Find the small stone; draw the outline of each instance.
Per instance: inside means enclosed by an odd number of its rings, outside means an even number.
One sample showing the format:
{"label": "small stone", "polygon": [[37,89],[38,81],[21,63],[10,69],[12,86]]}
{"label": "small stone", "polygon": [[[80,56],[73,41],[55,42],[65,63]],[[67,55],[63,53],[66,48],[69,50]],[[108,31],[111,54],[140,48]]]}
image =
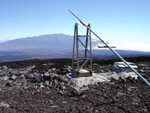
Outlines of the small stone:
{"label": "small stone", "polygon": [[62,89],[65,90],[67,88],[64,86],[62,86]]}
{"label": "small stone", "polygon": [[125,94],[126,93],[118,92],[117,93],[117,97],[124,96]]}
{"label": "small stone", "polygon": [[28,89],[28,86],[24,86],[23,89],[26,89],[24,90]]}
{"label": "small stone", "polygon": [[20,77],[21,77],[22,79],[26,77],[24,75],[23,73]]}
{"label": "small stone", "polygon": [[88,96],[86,95],[82,95],[81,98],[86,98]]}
{"label": "small stone", "polygon": [[44,86],[41,82],[40,87],[41,88],[45,87]]}
{"label": "small stone", "polygon": [[9,68],[7,66],[3,66],[3,69],[6,70]]}
{"label": "small stone", "polygon": [[49,107],[55,108],[58,108],[60,106],[56,105],[53,105]]}
{"label": "small stone", "polygon": [[9,71],[13,74],[17,75],[19,72],[16,70],[9,69]]}
{"label": "small stone", "polygon": [[99,113],[99,110],[95,110],[95,113]]}
{"label": "small stone", "polygon": [[63,104],[66,104],[68,102],[66,101],[62,101]]}
{"label": "small stone", "polygon": [[50,69],[53,71],[56,71],[56,69],[54,68]]}
{"label": "small stone", "polygon": [[50,80],[50,76],[48,72],[46,72],[45,74],[44,72],[43,79],[45,81]]}
{"label": "small stone", "polygon": [[35,76],[32,74],[27,74],[26,77],[27,79],[31,79]]}
{"label": "small stone", "polygon": [[50,76],[48,72],[46,72],[45,71],[44,76]]}
{"label": "small stone", "polygon": [[53,100],[49,100],[50,104],[53,104],[55,102]]}
{"label": "small stone", "polygon": [[2,69],[0,69],[0,74],[2,71]]}
{"label": "small stone", "polygon": [[36,73],[34,73],[34,78],[33,78],[35,82],[39,82],[39,84],[42,80],[42,76],[40,74]]}
{"label": "small stone", "polygon": [[28,72],[33,71],[31,70],[35,68],[35,65],[31,66],[30,66],[26,68],[27,73]]}
{"label": "small stone", "polygon": [[147,108],[143,108],[142,111],[147,112],[148,111]]}
{"label": "small stone", "polygon": [[10,78],[8,76],[4,76],[3,78],[2,76],[2,80],[6,81]]}
{"label": "small stone", "polygon": [[12,75],[11,79],[14,80],[17,78],[15,75]]}
{"label": "small stone", "polygon": [[49,81],[45,81],[45,85],[48,86],[50,84]]}
{"label": "small stone", "polygon": [[4,85],[7,87],[11,87],[12,86],[10,82],[8,82]]}
{"label": "small stone", "polygon": [[10,106],[8,103],[4,102],[0,102],[0,107],[9,108]]}

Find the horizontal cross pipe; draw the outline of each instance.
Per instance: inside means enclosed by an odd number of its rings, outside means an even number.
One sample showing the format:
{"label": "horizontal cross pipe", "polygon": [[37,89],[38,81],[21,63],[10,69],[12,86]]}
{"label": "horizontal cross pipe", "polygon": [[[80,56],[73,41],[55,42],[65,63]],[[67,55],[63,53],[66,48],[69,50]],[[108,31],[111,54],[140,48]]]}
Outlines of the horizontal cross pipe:
{"label": "horizontal cross pipe", "polygon": [[109,50],[121,60],[136,74],[149,86],[150,86],[150,82],[141,75],[138,71],[131,67],[125,59],[116,51],[111,48],[103,39],[99,36],[90,28],[89,27],[88,25],[87,25],[78,17],[70,10],[68,10],[81,24],[82,25],[87,28],[89,28],[89,29],[93,35],[97,37],[106,47],[108,47]]}
{"label": "horizontal cross pipe", "polygon": [[86,35],[78,35],[78,37],[86,37]]}

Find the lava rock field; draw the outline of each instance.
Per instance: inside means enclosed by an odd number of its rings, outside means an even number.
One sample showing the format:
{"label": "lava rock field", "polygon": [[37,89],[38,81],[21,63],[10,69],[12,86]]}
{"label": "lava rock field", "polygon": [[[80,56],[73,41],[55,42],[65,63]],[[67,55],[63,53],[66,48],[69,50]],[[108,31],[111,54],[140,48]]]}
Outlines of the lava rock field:
{"label": "lava rock field", "polygon": [[[150,113],[150,88],[144,83],[140,79],[136,80],[131,79],[131,78],[115,80],[112,79],[109,83],[98,83],[97,85],[93,85],[89,86],[89,89],[79,94],[74,91],[68,84],[69,79],[65,76],[70,72],[71,68],[70,68],[69,64],[65,64],[63,61],[55,62],[43,60],[39,61],[33,60],[29,61],[9,62],[0,64],[0,113]],[[139,72],[150,81],[150,62],[137,62]],[[112,64],[104,65],[100,65],[94,64],[95,66],[93,71],[98,72],[103,72],[112,71]]]}

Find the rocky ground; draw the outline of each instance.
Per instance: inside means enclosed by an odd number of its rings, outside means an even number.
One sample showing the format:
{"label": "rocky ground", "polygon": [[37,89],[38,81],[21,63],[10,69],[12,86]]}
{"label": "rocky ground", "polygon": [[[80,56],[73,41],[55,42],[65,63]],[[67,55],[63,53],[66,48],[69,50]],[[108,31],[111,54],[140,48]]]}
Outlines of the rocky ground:
{"label": "rocky ground", "polygon": [[[98,83],[97,85],[93,85],[89,86],[89,89],[79,94],[74,91],[68,84],[69,79],[65,76],[70,72],[71,68],[66,64],[62,61],[58,62],[44,61],[21,61],[23,62],[1,63],[0,66],[0,113],[150,113],[150,88],[144,83],[140,79],[136,80],[131,79],[131,78],[115,80],[112,79],[110,82],[104,83]],[[136,62],[139,67],[138,71],[145,77],[150,81],[150,62]],[[112,64],[104,65],[100,65],[94,64],[94,72],[107,72],[112,71]]]}

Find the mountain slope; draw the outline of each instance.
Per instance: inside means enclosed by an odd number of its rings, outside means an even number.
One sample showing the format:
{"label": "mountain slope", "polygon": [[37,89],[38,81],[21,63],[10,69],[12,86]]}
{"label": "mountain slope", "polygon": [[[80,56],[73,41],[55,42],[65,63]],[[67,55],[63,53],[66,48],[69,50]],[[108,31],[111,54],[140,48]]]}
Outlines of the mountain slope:
{"label": "mountain slope", "polygon": [[[7,60],[24,59],[43,58],[71,58],[72,54],[73,38],[73,36],[62,34],[52,34],[48,35],[43,35],[34,37],[30,37],[13,40],[1,43],[0,44],[0,60]],[[109,51],[106,49],[93,49],[93,58],[98,59],[108,59],[115,58],[113,54]],[[120,49],[116,50],[123,56],[127,57],[142,56],[150,56],[150,52],[133,51],[129,50],[118,50]],[[96,40],[92,40],[92,42],[93,48],[97,48],[97,45],[100,43]]]}
{"label": "mountain slope", "polygon": [[60,34],[53,34],[49,35],[44,35],[33,37],[31,37],[19,39],[8,41],[0,44],[0,51],[20,50],[19,51],[21,50],[34,49],[62,49],[60,48],[67,49],[72,45],[72,36],[68,35]]}

